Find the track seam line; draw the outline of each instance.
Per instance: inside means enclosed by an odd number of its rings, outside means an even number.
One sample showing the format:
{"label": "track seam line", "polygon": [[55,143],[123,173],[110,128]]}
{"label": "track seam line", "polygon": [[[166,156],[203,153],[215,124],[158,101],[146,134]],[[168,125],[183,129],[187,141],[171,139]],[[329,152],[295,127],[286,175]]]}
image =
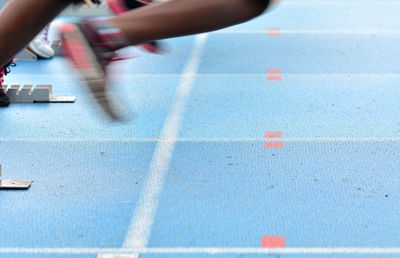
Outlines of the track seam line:
{"label": "track seam line", "polygon": [[[209,34],[201,34],[196,37],[191,56],[186,65],[183,71],[180,82],[177,88],[176,97],[170,113],[167,118],[161,134],[162,136],[157,140],[157,144],[149,167],[148,176],[144,184],[144,189],[140,197],[133,219],[130,224],[123,246],[126,248],[143,248],[147,246],[150,237],[151,231],[154,221],[155,214],[158,208],[159,200],[165,181],[166,175],[172,155],[174,151],[176,140],[179,133],[185,109],[185,105],[193,87],[201,59],[205,44]],[[172,139],[169,141],[162,141],[163,138]]]}
{"label": "track seam line", "polygon": [[297,3],[307,4],[311,4],[309,3],[316,4],[333,4],[331,3],[340,4],[344,3],[349,4],[359,3],[378,4],[389,4],[387,3],[395,4],[399,4],[400,2],[400,1],[396,0],[283,0],[280,2],[285,3],[292,3],[299,4]]}
{"label": "track seam line", "polygon": [[[202,142],[206,143],[241,142],[265,142],[267,139],[259,137],[237,138],[184,138],[164,137],[162,138],[106,138],[88,139],[86,138],[78,139],[12,139],[0,140],[0,143],[11,142],[25,142],[60,143],[66,142],[73,143],[84,143],[88,142],[97,143],[107,143],[111,142],[120,143],[157,143],[170,142],[175,143],[180,142],[184,143],[187,142],[202,143]],[[344,138],[326,137],[316,137],[304,138],[298,137],[300,138],[283,138],[279,141],[286,142],[354,142],[400,142],[400,138],[396,137],[390,138],[366,137],[367,138],[358,137],[354,138],[350,137],[349,138],[343,137]]]}
{"label": "track seam line", "polygon": [[[289,35],[400,35],[400,30],[290,30],[280,29],[279,32],[280,35],[284,34]],[[210,33],[211,35],[224,34],[249,34],[249,35],[253,34],[257,35],[259,34],[268,36],[269,29],[261,30],[225,30],[217,31]]]}
{"label": "track seam line", "polygon": [[[389,77],[396,77],[400,76],[400,73],[339,73],[323,73],[325,72],[317,73],[312,73],[298,72],[300,73],[292,72],[285,72],[285,77],[297,77],[301,76],[310,77],[330,76],[345,77],[349,76],[358,77],[368,77],[375,76],[381,78],[386,76]],[[198,73],[196,77],[252,77],[250,76],[259,77],[265,77],[267,72],[251,73],[231,73]],[[143,74],[118,75],[118,80],[126,80],[126,78],[139,77],[163,77],[167,76],[176,77],[181,76],[181,73],[165,73],[153,74],[147,73],[149,74],[141,73]],[[31,74],[23,74],[29,77],[43,77],[43,75]],[[57,74],[58,77],[68,77],[68,75]],[[10,83],[7,85],[12,85],[17,83]]]}
{"label": "track seam line", "polygon": [[282,248],[265,248],[243,247],[183,247],[149,248],[14,248],[0,247],[0,254],[82,254],[93,254],[102,253],[110,257],[121,257],[126,255],[147,254],[273,254],[277,255],[292,254],[400,254],[400,247],[334,247],[304,247]]}

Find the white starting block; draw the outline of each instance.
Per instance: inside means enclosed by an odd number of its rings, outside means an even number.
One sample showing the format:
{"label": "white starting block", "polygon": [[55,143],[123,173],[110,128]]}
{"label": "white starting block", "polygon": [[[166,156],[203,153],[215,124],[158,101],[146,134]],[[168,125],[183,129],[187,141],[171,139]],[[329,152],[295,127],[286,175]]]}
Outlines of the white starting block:
{"label": "white starting block", "polygon": [[52,96],[52,85],[36,85],[35,89],[32,85],[23,85],[22,87],[19,85],[12,85],[8,86],[3,84],[3,88],[6,94],[9,98],[11,103],[73,103],[76,101],[76,97],[72,96],[62,96],[56,97]]}
{"label": "white starting block", "polygon": [[2,168],[0,164],[0,190],[24,190],[29,188],[32,182],[31,180],[2,180]]}
{"label": "white starting block", "polygon": [[[27,47],[26,47],[18,53],[15,57],[17,61],[36,61],[38,60],[38,56],[31,50]],[[55,56],[63,56],[63,51],[60,40],[54,40],[56,41],[52,41],[50,46],[54,49],[55,53]]]}
{"label": "white starting block", "polygon": [[38,58],[36,54],[32,52],[29,48],[25,48],[19,52],[15,57],[17,61],[34,61],[38,60]]}

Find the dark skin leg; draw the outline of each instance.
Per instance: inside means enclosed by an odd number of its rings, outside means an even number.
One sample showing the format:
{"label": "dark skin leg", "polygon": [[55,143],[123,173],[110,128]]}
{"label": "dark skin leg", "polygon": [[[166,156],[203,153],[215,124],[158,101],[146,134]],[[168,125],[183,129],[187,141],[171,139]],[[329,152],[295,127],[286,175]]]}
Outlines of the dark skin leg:
{"label": "dark skin leg", "polygon": [[4,40],[0,40],[0,66],[2,66],[12,58],[23,48],[50,22],[64,9],[69,5],[66,1],[54,0],[11,0],[0,10],[0,38]]}
{"label": "dark skin leg", "polygon": [[[134,45],[161,39],[207,32],[244,22],[262,13],[267,6],[267,2],[260,0],[171,0],[169,1],[152,5],[128,12],[117,17],[110,18],[110,21],[120,29],[126,37],[130,44]],[[64,9],[68,6],[67,1],[55,0],[10,0],[0,12],[0,38],[5,39],[0,41],[0,65],[3,66],[23,48],[50,22]]]}
{"label": "dark skin leg", "polygon": [[128,40],[130,44],[134,45],[151,41],[206,32],[217,30],[223,28],[247,21],[261,14],[265,10],[268,5],[266,1],[258,0],[172,0],[166,2],[155,4],[131,11],[113,18],[110,21],[120,29]]}

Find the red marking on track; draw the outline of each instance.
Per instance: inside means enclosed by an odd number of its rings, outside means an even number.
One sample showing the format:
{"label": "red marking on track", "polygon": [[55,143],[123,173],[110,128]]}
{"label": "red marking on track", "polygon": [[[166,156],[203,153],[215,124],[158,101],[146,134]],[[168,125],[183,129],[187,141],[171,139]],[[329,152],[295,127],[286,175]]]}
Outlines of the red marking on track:
{"label": "red marking on track", "polygon": [[280,36],[281,36],[281,32],[280,28],[270,28],[267,33],[268,35],[273,37]]}
{"label": "red marking on track", "polygon": [[[279,149],[283,148],[283,142],[281,141],[267,141],[264,143],[264,147],[267,149]],[[265,138],[266,140],[273,139],[279,139],[283,138],[283,132],[266,132],[265,134]]]}
{"label": "red marking on track", "polygon": [[285,237],[281,236],[263,236],[261,242],[261,247],[264,248],[285,248],[286,244]]}
{"label": "red marking on track", "polygon": [[283,132],[266,132],[265,134],[265,138],[282,138],[283,136]]}
{"label": "red marking on track", "polygon": [[265,142],[264,145],[265,148],[268,149],[282,149],[283,147],[283,142]]}
{"label": "red marking on track", "polygon": [[281,81],[282,79],[282,77],[280,76],[267,76],[267,80],[270,81]]}
{"label": "red marking on track", "polygon": [[281,74],[282,73],[280,69],[269,69],[268,71],[267,69],[267,74]]}
{"label": "red marking on track", "polygon": [[267,80],[270,81],[281,81],[282,79],[282,71],[279,69],[268,69],[267,72]]}

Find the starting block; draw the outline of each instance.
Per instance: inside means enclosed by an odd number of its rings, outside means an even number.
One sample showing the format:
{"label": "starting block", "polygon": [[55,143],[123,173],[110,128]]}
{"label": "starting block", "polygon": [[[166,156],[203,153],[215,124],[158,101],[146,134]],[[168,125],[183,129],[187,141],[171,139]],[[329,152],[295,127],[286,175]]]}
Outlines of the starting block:
{"label": "starting block", "polygon": [[2,168],[0,164],[0,190],[24,190],[29,188],[32,182],[31,180],[2,180]]}
{"label": "starting block", "polygon": [[38,58],[36,54],[32,52],[29,48],[26,47],[17,54],[15,58],[16,58],[17,61],[34,61],[38,60]]}
{"label": "starting block", "polygon": [[76,101],[76,97],[72,96],[62,96],[56,97],[52,96],[52,85],[37,85],[34,89],[32,85],[23,85],[22,87],[19,85],[9,85],[11,86],[4,85],[3,87],[6,94],[9,98],[11,103],[73,103]]}
{"label": "starting block", "polygon": [[[30,51],[29,47],[26,47],[18,53],[15,57],[17,61],[36,61],[38,60],[38,56],[31,50]],[[52,41],[50,45],[54,50],[55,52],[55,56],[63,56],[63,51],[60,40],[54,40],[56,41]]]}

